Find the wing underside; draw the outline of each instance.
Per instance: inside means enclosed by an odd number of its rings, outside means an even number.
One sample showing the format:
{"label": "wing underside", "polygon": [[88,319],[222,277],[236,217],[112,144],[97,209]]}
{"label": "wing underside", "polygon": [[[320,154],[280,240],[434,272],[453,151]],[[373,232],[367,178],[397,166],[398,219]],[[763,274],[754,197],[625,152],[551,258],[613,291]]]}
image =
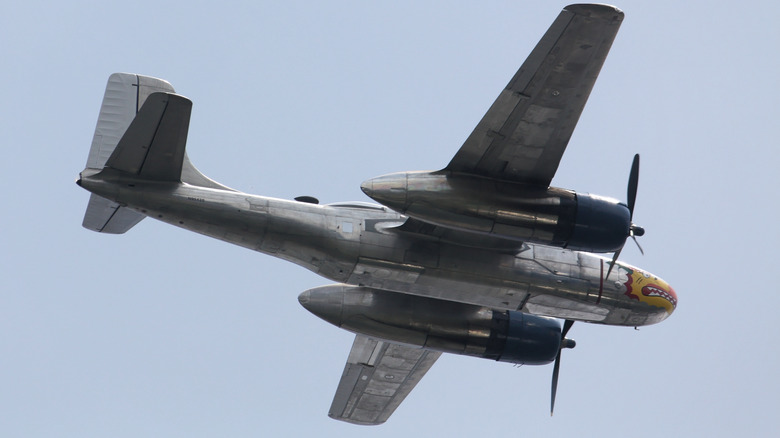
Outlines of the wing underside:
{"label": "wing underside", "polygon": [[543,186],[549,186],[577,122],[623,19],[623,13],[615,7],[604,5],[571,5],[563,10],[479,123],[445,170]]}
{"label": "wing underside", "polygon": [[442,353],[372,339],[358,334],[354,342],[335,396],[329,412],[331,418],[362,425],[377,425],[385,422],[435,362]]}

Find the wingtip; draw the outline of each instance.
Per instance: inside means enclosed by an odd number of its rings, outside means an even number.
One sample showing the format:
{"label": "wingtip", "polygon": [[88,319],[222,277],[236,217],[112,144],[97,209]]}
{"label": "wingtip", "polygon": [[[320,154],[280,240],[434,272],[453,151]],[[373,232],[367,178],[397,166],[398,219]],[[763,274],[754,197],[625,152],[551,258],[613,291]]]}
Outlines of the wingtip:
{"label": "wingtip", "polygon": [[564,9],[575,14],[585,16],[609,20],[622,21],[624,17],[624,12],[615,6],[604,4],[573,4],[565,7]]}

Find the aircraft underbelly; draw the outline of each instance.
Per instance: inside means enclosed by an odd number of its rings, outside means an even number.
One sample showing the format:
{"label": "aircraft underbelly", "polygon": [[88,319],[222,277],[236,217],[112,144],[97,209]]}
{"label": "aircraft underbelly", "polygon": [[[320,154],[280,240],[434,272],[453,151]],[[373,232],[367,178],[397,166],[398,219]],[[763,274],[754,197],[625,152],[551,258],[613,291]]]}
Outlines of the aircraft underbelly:
{"label": "aircraft underbelly", "polygon": [[624,296],[624,285],[627,272],[621,265],[603,280],[605,260],[591,254],[538,245],[526,245],[516,254],[431,241],[422,242],[388,231],[381,232],[364,224],[378,218],[389,221],[398,220],[397,216],[376,214],[369,220],[353,211],[334,213],[317,206],[244,194],[178,185],[152,185],[118,189],[100,194],[148,216],[171,224],[295,263],[333,281],[507,310],[517,310],[540,315],[607,324],[636,326],[658,322],[666,317]]}
{"label": "aircraft underbelly", "polygon": [[[550,294],[551,290],[533,286],[519,275],[514,278],[484,278],[464,270],[450,270],[439,268],[430,268],[409,264],[394,264],[375,259],[361,258],[349,279],[346,283],[440,299],[484,306],[497,309],[516,310],[523,310],[543,315],[563,317],[563,315],[575,316],[579,320],[602,322],[610,311],[605,308]],[[563,295],[566,291],[556,291]]]}
{"label": "aircraft underbelly", "polygon": [[662,309],[651,307],[626,295],[633,268],[618,264],[606,279],[610,261],[592,254],[541,245],[526,245],[516,254],[493,250],[467,247],[437,242],[420,243],[403,237],[367,231],[361,239],[361,255],[353,273],[345,283],[489,307],[496,309],[517,310],[540,315],[613,325],[639,326],[659,322],[669,315]]}

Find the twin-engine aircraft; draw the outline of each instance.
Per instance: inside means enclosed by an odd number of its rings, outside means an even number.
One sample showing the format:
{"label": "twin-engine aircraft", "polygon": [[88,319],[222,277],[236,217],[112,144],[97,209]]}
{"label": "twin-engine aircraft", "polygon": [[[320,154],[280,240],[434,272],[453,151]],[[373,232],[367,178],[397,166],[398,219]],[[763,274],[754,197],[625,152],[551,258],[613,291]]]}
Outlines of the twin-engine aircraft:
{"label": "twin-engine aircraft", "polygon": [[[146,216],[298,264],[336,283],[300,293],[299,302],[318,317],[357,334],[329,412],[332,418],[358,424],[383,424],[443,352],[520,364],[540,365],[554,362],[551,413],[554,406],[561,350],[575,346],[566,336],[574,321],[623,326],[640,326],[661,322],[673,312],[678,300],[671,286],[655,275],[616,260],[627,238],[644,234],[632,221],[638,178],[638,155],[630,173],[627,202],[549,186],[624,15],[619,9],[607,5],[570,5],[563,10],[451,161],[440,171],[396,173],[364,181],[362,191],[382,205],[358,202],[321,205],[312,197],[284,200],[241,193],[209,179],[193,167],[185,152],[192,103],[164,80],[121,72],[109,78],[87,164],[76,182],[92,193],[82,226],[102,233],[124,233]],[[592,253],[614,253],[610,259]]]}

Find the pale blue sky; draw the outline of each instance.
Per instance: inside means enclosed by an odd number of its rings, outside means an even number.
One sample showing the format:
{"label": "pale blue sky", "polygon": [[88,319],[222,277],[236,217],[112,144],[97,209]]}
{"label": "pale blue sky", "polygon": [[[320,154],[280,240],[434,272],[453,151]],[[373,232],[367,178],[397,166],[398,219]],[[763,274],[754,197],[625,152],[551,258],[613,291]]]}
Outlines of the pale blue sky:
{"label": "pale blue sky", "polygon": [[222,2],[14,2],[0,14],[0,97],[0,135],[6,152],[1,164],[5,208],[0,227],[0,435],[33,437],[246,436],[456,436],[491,433],[530,436],[769,436],[776,432],[776,413],[780,406],[779,299],[776,271],[779,167],[777,119],[780,114],[780,35],[778,2],[620,1],[625,20],[556,176],[554,185],[623,199],[632,155],[643,154],[635,220],[647,229],[644,257],[629,243],[621,258],[668,279],[679,295],[679,308],[666,322],[639,330],[576,324],[570,333],[579,345],[564,355],[555,418],[548,415],[551,367],[520,367],[445,354],[385,426],[366,428],[330,420],[326,415],[353,336],[316,318],[297,304],[299,292],[329,282],[294,265],[147,219],[123,236],[99,235],[79,226],[89,195],[73,183],[85,162],[107,77],[117,70],[162,77],[195,102],[187,151],[200,170],[222,183],[249,192],[284,198],[313,194],[324,202],[368,199],[358,190],[361,181],[388,172],[443,168],[566,2]]}

